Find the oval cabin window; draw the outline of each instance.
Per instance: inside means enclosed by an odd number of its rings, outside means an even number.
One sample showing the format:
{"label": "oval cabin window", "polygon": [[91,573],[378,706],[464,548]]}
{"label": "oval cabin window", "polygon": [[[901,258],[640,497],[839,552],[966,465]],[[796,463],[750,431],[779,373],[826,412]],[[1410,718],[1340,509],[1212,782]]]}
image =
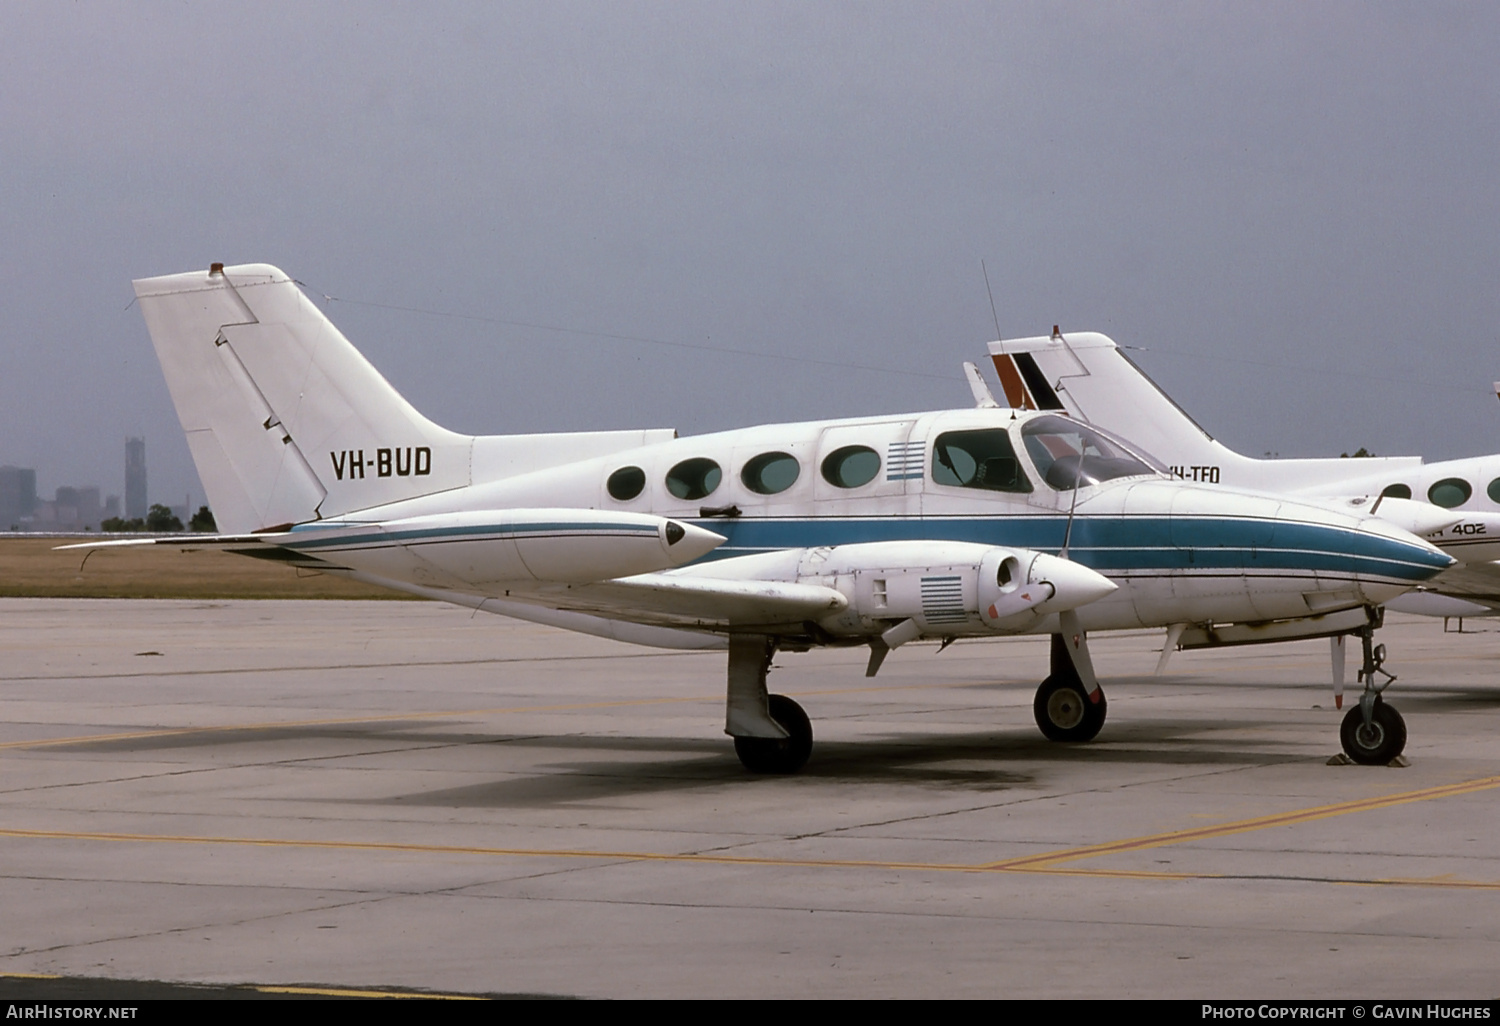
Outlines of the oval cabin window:
{"label": "oval cabin window", "polygon": [[643,491],[646,480],[645,472],[639,467],[629,466],[618,469],[608,478],[606,487],[610,496],[618,501],[627,501],[635,498]]}
{"label": "oval cabin window", "polygon": [[669,492],[678,499],[693,500],[704,498],[716,490],[722,478],[722,470],[716,462],[707,458],[695,458],[681,461],[668,472],[665,483]]}
{"label": "oval cabin window", "polygon": [[855,445],[841,448],[828,455],[821,464],[821,472],[824,479],[836,487],[847,489],[857,488],[870,482],[878,475],[881,465],[880,457],[874,450],[866,446]]}
{"label": "oval cabin window", "polygon": [[1454,508],[1466,502],[1472,496],[1472,488],[1467,481],[1457,478],[1448,478],[1437,482],[1428,489],[1428,498],[1433,504],[1446,508]]}
{"label": "oval cabin window", "polygon": [[800,473],[800,466],[796,458],[785,452],[769,452],[757,456],[746,463],[741,473],[741,480],[747,489],[760,495],[774,495],[785,491],[795,483]]}

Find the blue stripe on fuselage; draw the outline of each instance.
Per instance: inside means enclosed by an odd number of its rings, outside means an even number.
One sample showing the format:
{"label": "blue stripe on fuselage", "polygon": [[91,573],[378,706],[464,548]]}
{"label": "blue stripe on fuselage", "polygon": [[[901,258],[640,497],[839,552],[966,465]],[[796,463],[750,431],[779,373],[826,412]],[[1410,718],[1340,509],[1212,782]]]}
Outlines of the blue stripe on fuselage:
{"label": "blue stripe on fuselage", "polygon": [[[1452,564],[1443,554],[1378,534],[1326,525],[1253,518],[1215,517],[1094,517],[1075,519],[1068,554],[1079,563],[1104,573],[1128,570],[1232,570],[1250,572],[1305,570],[1371,575],[1415,582],[1427,580]],[[1059,552],[1067,532],[1066,516],[967,518],[751,518],[691,521],[729,539],[704,559],[713,560],[774,550],[891,541],[955,541]]]}

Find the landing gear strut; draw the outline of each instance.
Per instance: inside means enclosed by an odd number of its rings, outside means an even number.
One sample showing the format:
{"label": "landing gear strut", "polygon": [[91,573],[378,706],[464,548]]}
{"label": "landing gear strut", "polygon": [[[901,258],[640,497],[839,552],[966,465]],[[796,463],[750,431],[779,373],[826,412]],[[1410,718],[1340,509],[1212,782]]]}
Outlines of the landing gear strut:
{"label": "landing gear strut", "polygon": [[[1368,626],[1359,632],[1363,651],[1363,666],[1358,675],[1365,686],[1358,704],[1346,714],[1341,725],[1340,738],[1345,753],[1357,763],[1368,765],[1383,765],[1389,763],[1402,753],[1407,739],[1406,725],[1397,710],[1383,701],[1381,694],[1397,677],[1382,668],[1386,655],[1384,646],[1373,644],[1374,627]],[[1377,685],[1375,679],[1377,674],[1385,676],[1385,682]]]}
{"label": "landing gear strut", "polygon": [[730,638],[725,732],[734,738],[735,751],[745,768],[754,773],[771,774],[796,773],[808,760],[814,744],[810,720],[798,703],[785,696],[767,694],[766,679],[776,647],[775,638],[759,635],[735,635]]}
{"label": "landing gear strut", "polygon": [[[1041,731],[1050,741],[1081,742],[1093,739],[1103,726],[1107,713],[1107,701],[1094,675],[1083,632],[1080,628],[1074,633],[1052,635],[1051,658],[1051,673],[1038,688],[1034,702],[1034,716]],[[1064,623],[1064,629],[1077,626],[1075,614],[1072,624]]]}

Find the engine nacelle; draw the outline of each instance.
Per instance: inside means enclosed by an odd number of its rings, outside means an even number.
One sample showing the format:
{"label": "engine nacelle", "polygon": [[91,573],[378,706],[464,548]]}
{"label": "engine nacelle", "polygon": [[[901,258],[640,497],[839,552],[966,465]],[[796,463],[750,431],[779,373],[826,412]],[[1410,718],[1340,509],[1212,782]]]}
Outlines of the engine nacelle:
{"label": "engine nacelle", "polygon": [[967,543],[914,541],[867,543],[802,551],[798,560],[797,581],[834,587],[849,598],[849,608],[820,624],[836,635],[883,633],[894,621],[905,628],[899,642],[917,637],[1021,632],[1048,614],[1078,607],[1113,592],[1117,586],[1101,575],[1070,560],[1030,550]]}

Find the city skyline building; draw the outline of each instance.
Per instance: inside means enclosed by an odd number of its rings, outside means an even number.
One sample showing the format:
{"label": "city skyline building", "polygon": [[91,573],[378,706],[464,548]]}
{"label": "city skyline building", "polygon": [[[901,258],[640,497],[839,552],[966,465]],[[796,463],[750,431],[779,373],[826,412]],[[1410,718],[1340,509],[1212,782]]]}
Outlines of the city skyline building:
{"label": "city skyline building", "polygon": [[144,438],[133,438],[127,437],[125,459],[125,517],[130,518],[145,518],[148,511],[146,460]]}
{"label": "city skyline building", "polygon": [[23,522],[32,516],[36,506],[36,471],[32,468],[23,468],[7,465],[0,468],[0,530],[23,529]]}

